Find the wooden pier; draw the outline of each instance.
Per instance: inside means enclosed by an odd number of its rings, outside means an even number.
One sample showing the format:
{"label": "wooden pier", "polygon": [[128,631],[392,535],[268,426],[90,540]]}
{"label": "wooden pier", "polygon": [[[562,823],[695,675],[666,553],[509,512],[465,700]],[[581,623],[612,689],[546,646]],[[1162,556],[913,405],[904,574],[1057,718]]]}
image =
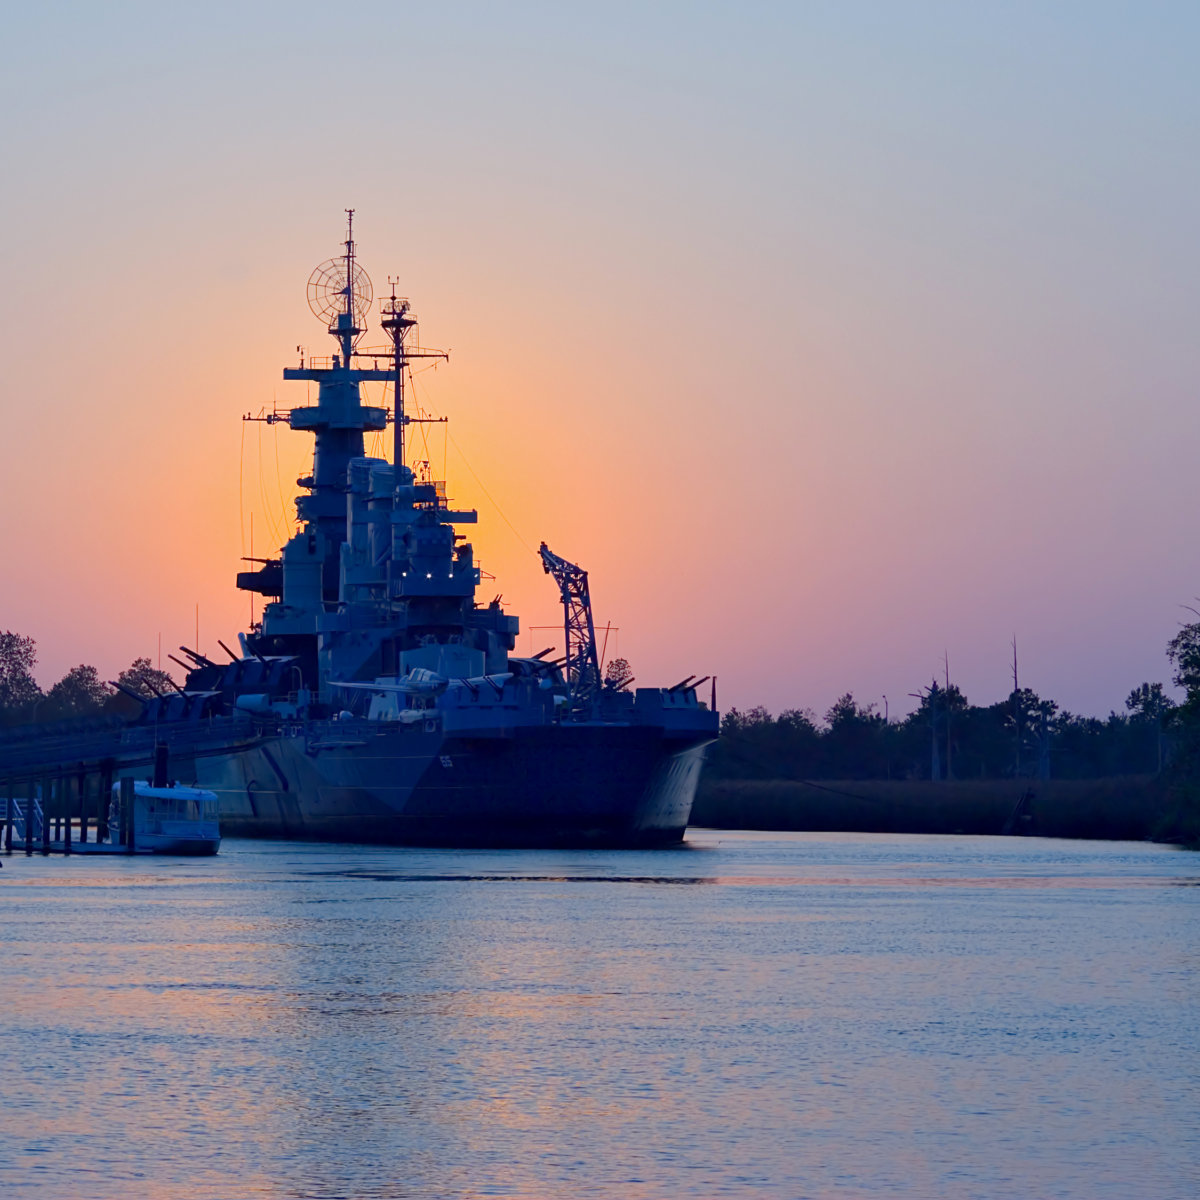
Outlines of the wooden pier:
{"label": "wooden pier", "polygon": [[57,854],[114,855],[138,853],[134,820],[134,780],[121,779],[117,828],[110,828],[112,769],[108,768],[96,773],[80,772],[69,775],[47,776],[40,780],[6,781],[0,796],[0,819],[4,853],[10,855],[22,851],[28,856]]}
{"label": "wooden pier", "polygon": [[[127,775],[167,783],[166,755],[175,767],[171,778],[195,779],[197,759],[240,752],[262,742],[274,728],[245,714],[170,722],[161,726],[110,720],[27,725],[0,730],[0,853],[125,854],[148,852],[136,844],[136,833],[128,828],[108,829],[113,782],[119,777],[124,790]],[[123,792],[119,812],[133,811]]]}

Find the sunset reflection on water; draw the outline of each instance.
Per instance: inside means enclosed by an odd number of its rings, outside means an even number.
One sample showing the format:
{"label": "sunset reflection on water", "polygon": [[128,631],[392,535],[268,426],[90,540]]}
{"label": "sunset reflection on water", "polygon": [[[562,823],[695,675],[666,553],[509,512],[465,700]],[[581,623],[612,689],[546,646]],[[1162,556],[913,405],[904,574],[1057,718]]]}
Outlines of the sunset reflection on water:
{"label": "sunset reflection on water", "polygon": [[1192,859],[1161,847],[975,839],[700,834],[680,853],[448,852],[226,843],[216,861],[6,859],[0,886],[5,932],[0,1186],[6,1195],[216,1197],[828,1195],[1182,1195],[1200,1147],[1186,1100],[1196,1081],[1197,890]]}

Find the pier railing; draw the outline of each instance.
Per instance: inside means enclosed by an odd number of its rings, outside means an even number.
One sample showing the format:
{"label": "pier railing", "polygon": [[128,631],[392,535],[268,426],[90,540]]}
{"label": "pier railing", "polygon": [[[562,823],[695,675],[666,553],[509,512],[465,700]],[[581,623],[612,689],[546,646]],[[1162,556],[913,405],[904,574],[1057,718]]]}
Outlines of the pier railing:
{"label": "pier railing", "polygon": [[41,780],[44,775],[72,772],[81,769],[92,771],[107,763],[119,769],[153,765],[156,744],[168,744],[172,755],[201,756],[217,754],[255,742],[262,734],[263,723],[241,715],[154,724],[121,723],[104,727],[64,731],[53,727],[44,730],[34,725],[7,730],[0,737],[0,776],[15,780]]}
{"label": "pier railing", "polygon": [[40,799],[35,796],[24,800],[14,797],[0,796],[0,826],[4,831],[5,850],[12,852],[14,842],[24,845],[42,841],[44,817]]}

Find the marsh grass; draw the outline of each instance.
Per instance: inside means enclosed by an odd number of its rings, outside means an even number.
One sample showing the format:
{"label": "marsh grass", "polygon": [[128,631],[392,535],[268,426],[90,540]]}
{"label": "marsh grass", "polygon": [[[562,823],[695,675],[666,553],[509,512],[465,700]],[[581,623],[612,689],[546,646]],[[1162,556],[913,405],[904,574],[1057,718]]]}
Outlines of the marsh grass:
{"label": "marsh grass", "polygon": [[1040,836],[1124,840],[1139,840],[1159,835],[1164,815],[1162,790],[1154,776],[1130,776],[1094,780],[1008,781],[764,781],[704,780],[692,813],[692,825],[720,828],[857,832],[996,834],[1007,832]]}

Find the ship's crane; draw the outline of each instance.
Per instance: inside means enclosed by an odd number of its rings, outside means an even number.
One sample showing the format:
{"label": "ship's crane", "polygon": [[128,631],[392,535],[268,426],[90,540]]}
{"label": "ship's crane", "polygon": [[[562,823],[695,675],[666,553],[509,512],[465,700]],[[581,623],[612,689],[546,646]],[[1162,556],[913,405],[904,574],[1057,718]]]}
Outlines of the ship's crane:
{"label": "ship's crane", "polygon": [[542,542],[540,546],[540,554],[545,572],[553,576],[559,587],[564,610],[564,619],[568,692],[568,710],[572,716],[586,717],[591,714],[593,702],[601,686],[600,671],[588,584],[588,574],[586,570],[556,555]]}

